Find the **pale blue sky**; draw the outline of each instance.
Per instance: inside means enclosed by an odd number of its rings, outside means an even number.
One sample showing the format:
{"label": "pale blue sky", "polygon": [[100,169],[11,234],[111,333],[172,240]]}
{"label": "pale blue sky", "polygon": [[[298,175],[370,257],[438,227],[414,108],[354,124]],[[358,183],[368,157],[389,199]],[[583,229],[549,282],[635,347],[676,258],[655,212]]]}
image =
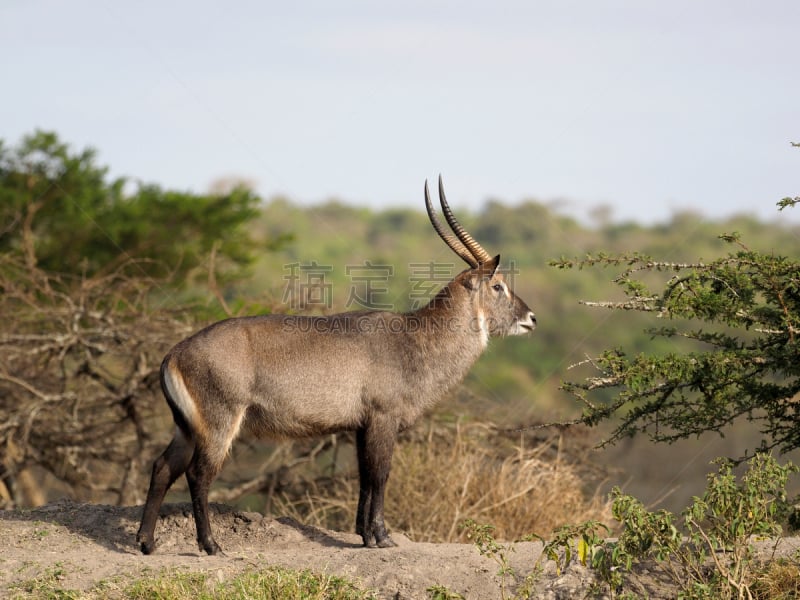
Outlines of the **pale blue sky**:
{"label": "pale blue sky", "polygon": [[770,219],[778,217],[773,203],[787,195],[800,195],[800,152],[788,143],[800,139],[800,1],[679,1],[489,2],[223,2],[3,0],[0,4],[0,68],[2,119],[0,138],[12,143],[35,128],[53,129],[78,148],[91,144],[116,175],[128,175],[173,188],[203,191],[216,178],[233,175],[254,179],[264,197],[280,193],[307,204],[334,196],[356,205],[422,207],[422,182],[443,173],[452,205],[479,208],[489,197],[515,203],[527,198],[566,202],[564,210],[585,219],[598,203],[612,206],[616,219],[665,220],[677,210],[691,208],[714,218],[745,211]]}

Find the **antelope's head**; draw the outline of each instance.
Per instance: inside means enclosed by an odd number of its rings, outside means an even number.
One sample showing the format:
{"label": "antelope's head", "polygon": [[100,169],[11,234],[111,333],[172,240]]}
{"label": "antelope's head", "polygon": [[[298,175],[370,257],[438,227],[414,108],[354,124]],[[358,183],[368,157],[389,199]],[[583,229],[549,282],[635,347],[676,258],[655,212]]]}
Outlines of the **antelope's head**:
{"label": "antelope's head", "polygon": [[489,336],[518,335],[533,331],[536,326],[536,319],[532,310],[511,290],[502,273],[497,271],[501,256],[492,257],[458,222],[448,204],[445,196],[441,175],[439,181],[439,199],[446,221],[453,233],[447,232],[443,227],[432,206],[427,180],[425,184],[425,196],[426,208],[433,227],[441,238],[470,268],[457,275],[450,285],[463,286],[469,298],[473,309],[472,313],[482,331]]}

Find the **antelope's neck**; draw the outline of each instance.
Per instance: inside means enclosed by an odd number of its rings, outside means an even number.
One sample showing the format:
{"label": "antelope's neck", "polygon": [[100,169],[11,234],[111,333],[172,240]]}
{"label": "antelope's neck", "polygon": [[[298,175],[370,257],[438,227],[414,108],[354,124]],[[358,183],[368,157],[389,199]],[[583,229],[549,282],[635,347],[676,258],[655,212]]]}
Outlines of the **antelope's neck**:
{"label": "antelope's neck", "polygon": [[488,342],[488,325],[484,315],[471,311],[469,307],[462,304],[447,307],[433,304],[406,315],[407,332],[415,341],[426,364],[437,375],[434,379],[446,379],[452,386],[460,382],[485,349]]}

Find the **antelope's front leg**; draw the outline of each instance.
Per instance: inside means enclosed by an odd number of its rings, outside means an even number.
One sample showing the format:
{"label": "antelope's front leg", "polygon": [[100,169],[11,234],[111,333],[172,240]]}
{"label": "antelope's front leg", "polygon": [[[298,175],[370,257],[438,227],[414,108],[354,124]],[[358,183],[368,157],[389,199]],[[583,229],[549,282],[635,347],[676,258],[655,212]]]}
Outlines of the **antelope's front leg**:
{"label": "antelope's front leg", "polygon": [[361,535],[365,547],[392,547],[396,545],[387,532],[384,520],[384,494],[391,466],[391,461],[395,439],[397,432],[388,422],[373,423],[357,432],[357,448],[359,468],[359,483],[360,487],[359,500],[356,522],[356,532]]}

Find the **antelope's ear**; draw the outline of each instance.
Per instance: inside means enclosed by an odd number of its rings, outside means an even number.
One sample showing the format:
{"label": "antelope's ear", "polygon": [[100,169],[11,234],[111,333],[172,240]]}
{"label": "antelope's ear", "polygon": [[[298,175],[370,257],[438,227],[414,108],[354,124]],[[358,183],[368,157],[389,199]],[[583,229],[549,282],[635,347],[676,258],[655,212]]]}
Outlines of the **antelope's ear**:
{"label": "antelope's ear", "polygon": [[493,277],[500,263],[500,255],[498,255],[493,258],[481,264],[470,272],[468,277],[465,278],[463,282],[464,286],[468,289],[473,290],[477,289],[482,281],[487,281]]}
{"label": "antelope's ear", "polygon": [[500,263],[500,255],[498,255],[488,261],[481,264],[477,267],[476,271],[481,279],[489,279],[493,277]]}

